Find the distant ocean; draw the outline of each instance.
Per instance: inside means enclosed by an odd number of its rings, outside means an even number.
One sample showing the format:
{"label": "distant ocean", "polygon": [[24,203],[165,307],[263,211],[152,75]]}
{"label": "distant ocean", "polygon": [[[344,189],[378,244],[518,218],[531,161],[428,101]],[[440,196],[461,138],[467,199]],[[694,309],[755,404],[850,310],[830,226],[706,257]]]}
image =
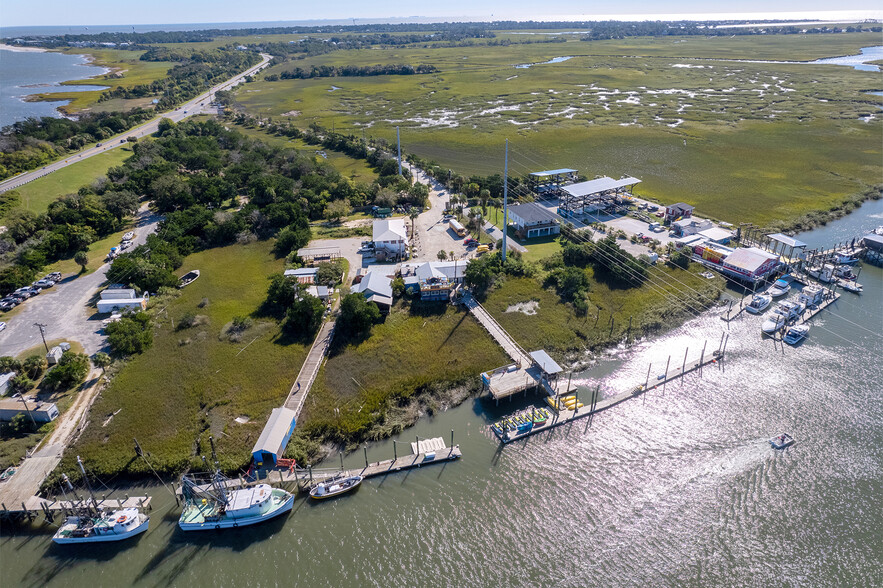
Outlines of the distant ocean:
{"label": "distant ocean", "polygon": [[104,88],[101,86],[58,86],[63,81],[83,79],[104,74],[106,70],[101,67],[90,65],[85,57],[80,55],[71,55],[55,52],[24,52],[0,50],[0,128],[29,117],[60,116],[57,107],[67,102],[24,102],[23,97],[31,94],[49,92],[94,90]]}

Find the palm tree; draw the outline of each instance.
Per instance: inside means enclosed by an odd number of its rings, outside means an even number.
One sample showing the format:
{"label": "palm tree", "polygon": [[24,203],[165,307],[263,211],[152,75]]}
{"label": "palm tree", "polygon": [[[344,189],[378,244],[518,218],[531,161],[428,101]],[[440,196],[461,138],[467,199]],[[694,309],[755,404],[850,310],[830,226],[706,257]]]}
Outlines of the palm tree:
{"label": "palm tree", "polygon": [[47,366],[47,360],[41,355],[33,355],[24,360],[22,364],[22,369],[28,377],[35,380],[41,376]]}
{"label": "palm tree", "polygon": [[488,202],[490,198],[490,191],[487,189],[482,189],[479,194],[479,199],[482,211],[485,216],[487,216],[487,210]]}
{"label": "palm tree", "polygon": [[440,250],[437,254],[437,258],[441,261],[445,261],[446,260],[448,256],[446,251],[444,250]]}
{"label": "palm tree", "polygon": [[93,365],[94,365],[102,370],[102,375],[104,375],[106,369],[111,363],[111,358],[107,353],[99,352],[92,356],[92,361]]}
{"label": "palm tree", "polygon": [[414,225],[416,218],[420,215],[412,208],[408,215],[411,221],[411,233],[412,255],[413,258],[413,250],[415,239],[415,230]]}

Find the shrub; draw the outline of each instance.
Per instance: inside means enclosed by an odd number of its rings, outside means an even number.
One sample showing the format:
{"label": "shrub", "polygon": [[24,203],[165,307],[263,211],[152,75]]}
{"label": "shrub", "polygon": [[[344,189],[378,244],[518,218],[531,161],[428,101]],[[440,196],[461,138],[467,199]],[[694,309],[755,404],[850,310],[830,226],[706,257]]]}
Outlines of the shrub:
{"label": "shrub", "polygon": [[83,383],[89,371],[89,358],[84,354],[79,354],[68,351],[64,353],[55,367],[47,373],[43,380],[43,385],[50,389],[61,390],[65,390],[70,389]]}
{"label": "shrub", "polygon": [[357,336],[363,336],[370,332],[371,327],[376,323],[380,322],[381,316],[378,306],[374,302],[369,302],[359,293],[353,293],[344,297],[341,302],[339,319],[337,325],[344,335]]}
{"label": "shrub", "polygon": [[152,345],[153,337],[149,314],[140,312],[133,315],[124,317],[118,321],[109,324],[105,329],[109,343],[114,352],[123,355],[131,355],[142,352]]}
{"label": "shrub", "polygon": [[34,355],[27,358],[22,364],[22,370],[30,379],[37,379],[43,374],[48,364],[46,358],[41,355]]}
{"label": "shrub", "polygon": [[21,368],[21,362],[17,360],[11,356],[2,356],[0,359],[0,373],[5,373],[13,371],[19,371]]}

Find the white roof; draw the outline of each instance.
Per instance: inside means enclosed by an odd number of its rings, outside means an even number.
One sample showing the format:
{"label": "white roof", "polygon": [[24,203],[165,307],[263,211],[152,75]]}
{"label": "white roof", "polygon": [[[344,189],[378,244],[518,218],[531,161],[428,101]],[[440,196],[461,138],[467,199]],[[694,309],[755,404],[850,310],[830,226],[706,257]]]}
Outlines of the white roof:
{"label": "white roof", "polygon": [[676,239],[676,243],[684,245],[696,245],[707,240],[699,234],[695,234]]}
{"label": "white roof", "polygon": [[795,248],[803,248],[807,247],[807,244],[794,238],[784,234],[780,233],[766,235],[771,239],[784,244],[784,245],[789,246]]}
{"label": "white roof", "polygon": [[767,261],[771,259],[777,259],[778,256],[754,247],[747,248],[738,248],[724,260],[726,264],[736,267],[749,272],[754,272]]}
{"label": "white roof", "polygon": [[421,280],[426,280],[432,277],[441,278],[446,278],[450,280],[460,279],[464,277],[467,263],[463,261],[457,262],[427,262],[418,266],[415,271],[416,276]]}
{"label": "white roof", "polygon": [[623,178],[619,180],[607,177],[603,177],[594,180],[578,183],[562,188],[564,191],[573,196],[579,197],[608,191],[636,184],[642,181],[632,177]]}
{"label": "white roof", "polygon": [[561,372],[564,369],[550,357],[545,350],[537,350],[529,353],[532,358],[546,374],[556,374]]}
{"label": "white roof", "polygon": [[273,409],[270,417],[252,451],[253,454],[262,451],[266,451],[281,456],[285,448],[281,446],[288,434],[295,419],[295,412],[290,409],[282,407]]}
{"label": "white roof", "polygon": [[304,267],[306,268],[290,269],[284,271],[284,276],[315,276],[318,271],[318,267]]}
{"label": "white roof", "polygon": [[353,291],[361,293],[369,292],[392,298],[392,292],[391,279],[382,272],[373,271],[369,271],[362,279],[360,283],[353,287]]}
{"label": "white roof", "polygon": [[712,228],[701,231],[698,234],[710,240],[715,241],[732,238],[732,232],[716,227],[712,227]]}
{"label": "white roof", "polygon": [[386,241],[407,240],[407,232],[405,222],[403,218],[393,218],[389,219],[378,219],[373,222],[372,233],[372,240],[376,242],[379,241]]}
{"label": "white roof", "polygon": [[672,225],[676,225],[680,227],[684,227],[696,225],[696,226],[708,224],[712,224],[708,220],[695,217],[689,217],[673,222]]}

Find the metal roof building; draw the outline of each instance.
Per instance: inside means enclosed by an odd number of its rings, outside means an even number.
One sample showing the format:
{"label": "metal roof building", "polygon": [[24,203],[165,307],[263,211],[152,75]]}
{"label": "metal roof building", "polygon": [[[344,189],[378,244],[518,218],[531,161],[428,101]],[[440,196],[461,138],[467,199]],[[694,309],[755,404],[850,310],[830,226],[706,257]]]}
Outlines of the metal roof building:
{"label": "metal roof building", "polygon": [[563,371],[563,368],[549,356],[545,350],[538,350],[529,353],[531,357],[539,368],[547,375],[554,375]]}
{"label": "metal roof building", "polygon": [[580,197],[603,193],[631,186],[641,182],[641,180],[631,177],[624,178],[617,180],[607,177],[604,177],[571,185],[563,188],[562,190],[575,197]]}
{"label": "metal roof building", "polygon": [[282,456],[294,430],[296,424],[294,411],[287,408],[273,408],[270,417],[252,451],[254,461],[257,466],[266,468],[275,466],[278,459]]}

